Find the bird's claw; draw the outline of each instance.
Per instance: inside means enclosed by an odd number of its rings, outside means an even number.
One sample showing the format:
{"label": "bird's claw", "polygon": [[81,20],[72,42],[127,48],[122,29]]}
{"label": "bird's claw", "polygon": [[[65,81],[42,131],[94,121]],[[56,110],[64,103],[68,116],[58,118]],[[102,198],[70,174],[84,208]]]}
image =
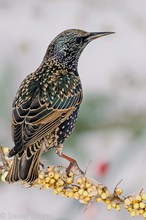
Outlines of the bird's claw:
{"label": "bird's claw", "polygon": [[44,169],[45,167],[43,163],[39,162],[40,169]]}
{"label": "bird's claw", "polygon": [[74,174],[79,175],[84,175],[84,173],[79,167],[76,161],[73,162],[72,161],[66,169],[66,173],[68,176],[71,170]]}

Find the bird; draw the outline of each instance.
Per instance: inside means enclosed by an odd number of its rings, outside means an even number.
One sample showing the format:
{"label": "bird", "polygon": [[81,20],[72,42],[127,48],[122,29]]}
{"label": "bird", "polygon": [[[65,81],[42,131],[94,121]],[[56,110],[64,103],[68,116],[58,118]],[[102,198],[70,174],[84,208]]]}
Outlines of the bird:
{"label": "bird", "polygon": [[78,29],[70,29],[62,32],[54,38],[54,39],[49,45],[42,62],[38,68],[23,80],[17,92],[12,105],[12,138],[15,146],[9,152],[8,157],[13,159],[11,167],[5,180],[9,183],[20,181],[32,184],[38,177],[40,166],[40,155],[54,147],[57,154],[61,157],[67,159],[70,163],[66,171],[70,171],[73,165],[77,165],[77,161],[63,153],[63,144],[64,142],[72,132],[75,126],[78,117],[79,109],[83,96],[82,86],[78,72],[78,63],[80,55],[89,42],[95,39],[114,33],[115,32],[89,32]]}

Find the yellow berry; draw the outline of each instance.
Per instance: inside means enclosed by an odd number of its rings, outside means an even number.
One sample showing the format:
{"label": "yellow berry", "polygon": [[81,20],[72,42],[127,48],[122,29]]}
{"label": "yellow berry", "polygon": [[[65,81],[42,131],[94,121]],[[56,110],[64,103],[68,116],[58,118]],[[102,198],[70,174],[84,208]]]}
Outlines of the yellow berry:
{"label": "yellow berry", "polygon": [[89,194],[91,197],[95,196],[93,197],[97,196],[98,192],[97,194],[97,189],[96,191],[94,190],[90,193]]}
{"label": "yellow berry", "polygon": [[50,184],[53,184],[57,181],[55,179],[51,179],[50,182]]}
{"label": "yellow berry", "polygon": [[81,189],[85,188],[85,184],[81,184],[80,187],[81,188],[83,188]]}
{"label": "yellow berry", "polygon": [[73,188],[73,192],[77,192],[78,191],[78,187],[74,186]]}
{"label": "yellow berry", "polygon": [[97,198],[96,199],[97,202],[101,202],[103,200],[99,197]]}
{"label": "yellow berry", "polygon": [[41,184],[42,180],[41,182],[41,179],[37,179],[37,183],[40,184]]}
{"label": "yellow berry", "polygon": [[45,175],[44,172],[40,172],[39,175],[39,179],[43,179]]}
{"label": "yellow berry", "polygon": [[115,192],[117,195],[121,195],[123,192],[124,191],[120,188],[116,188],[115,191]]}
{"label": "yellow berry", "polygon": [[59,173],[55,173],[54,175],[54,179],[57,180],[59,180],[60,176]]}
{"label": "yellow berry", "polygon": [[138,204],[137,202],[133,204],[133,208],[136,209],[140,208],[139,207],[139,202]]}
{"label": "yellow berry", "polygon": [[79,199],[84,200],[84,197],[82,195],[78,195],[80,196]]}
{"label": "yellow berry", "polygon": [[85,203],[85,201],[81,199],[79,199],[80,204],[81,203]]}
{"label": "yellow berry", "polygon": [[89,187],[91,187],[91,183],[90,182],[86,182],[85,186],[88,190]]}
{"label": "yellow berry", "polygon": [[130,206],[128,209],[129,213],[130,212],[133,210]]}
{"label": "yellow berry", "polygon": [[70,199],[71,198],[75,195],[74,194],[71,190],[70,193],[69,191],[67,195]]}
{"label": "yellow berry", "polygon": [[116,210],[120,211],[121,209],[120,205],[117,205],[116,208]]}
{"label": "yellow berry", "polygon": [[57,195],[59,193],[57,189],[55,187],[53,190],[53,193]]}
{"label": "yellow berry", "polygon": [[74,173],[70,171],[71,172],[67,175],[70,177],[73,177],[74,175]]}
{"label": "yellow berry", "polygon": [[58,186],[63,186],[64,184],[64,183],[60,178],[57,183]]}
{"label": "yellow berry", "polygon": [[93,191],[97,191],[97,187],[93,185],[91,186],[93,190]]}
{"label": "yellow berry", "polygon": [[51,187],[51,184],[49,183],[46,184],[48,185],[46,186]]}
{"label": "yellow berry", "polygon": [[65,173],[64,172],[61,176],[62,180],[66,181],[67,177],[67,174]]}
{"label": "yellow berry", "polygon": [[143,194],[141,195],[143,200],[146,200],[146,194]]}
{"label": "yellow berry", "polygon": [[45,180],[46,182],[50,182],[50,177],[48,175]]}
{"label": "yellow berry", "polygon": [[144,212],[144,210],[140,209],[139,212],[141,214],[145,213]]}
{"label": "yellow berry", "polygon": [[82,195],[84,191],[84,189],[80,189],[78,192],[79,195]]}
{"label": "yellow berry", "polygon": [[111,210],[112,209],[112,205],[110,203],[107,207],[108,210]]}
{"label": "yellow berry", "polygon": [[54,172],[52,171],[50,172],[49,172],[48,176],[51,178],[55,177],[54,176]]}
{"label": "yellow berry", "polygon": [[46,184],[45,180],[42,180],[41,184],[42,182],[42,185],[44,185]]}
{"label": "yellow berry", "polygon": [[47,168],[48,172],[55,170],[54,169],[54,167],[52,166],[50,166]]}
{"label": "yellow berry", "polygon": [[88,201],[84,200],[84,203],[85,205],[89,203]]}
{"label": "yellow berry", "polygon": [[66,180],[66,181],[67,184],[71,184],[73,182],[73,178],[72,177],[68,177]]}
{"label": "yellow berry", "polygon": [[87,189],[88,194],[89,193],[93,192],[93,189],[91,187]]}
{"label": "yellow berry", "polygon": [[84,198],[85,197],[88,196],[88,192],[85,190],[83,193]]}
{"label": "yellow berry", "polygon": [[84,200],[88,203],[91,199],[89,197],[85,197],[85,199]]}
{"label": "yellow berry", "polygon": [[81,178],[83,183],[88,179],[84,176]]}
{"label": "yellow berry", "polygon": [[107,197],[106,193],[103,193],[102,192],[101,197],[103,200],[107,198]]}
{"label": "yellow berry", "polygon": [[44,189],[45,189],[45,185],[42,185],[40,188],[41,190]]}
{"label": "yellow berry", "polygon": [[132,212],[130,213],[133,218],[135,215],[136,215],[134,211],[130,211]]}
{"label": "yellow berry", "polygon": [[101,195],[103,191],[101,190],[103,189],[99,188],[97,190],[99,195]]}
{"label": "yellow berry", "polygon": [[74,198],[77,199],[79,199],[80,196],[79,196],[78,192],[75,192],[74,194]]}
{"label": "yellow berry", "polygon": [[146,212],[144,212],[143,215],[144,218],[146,218]]}
{"label": "yellow berry", "polygon": [[113,208],[117,208],[115,207],[117,206],[115,202],[111,202],[113,203],[111,204]]}
{"label": "yellow berry", "polygon": [[64,187],[59,186],[61,187],[57,187],[58,192],[62,192],[63,188]]}
{"label": "yellow berry", "polygon": [[136,195],[138,196],[135,196],[135,200],[139,202],[140,200],[141,202],[142,198],[140,195]]}
{"label": "yellow berry", "polygon": [[110,200],[106,199],[104,202],[107,204],[110,204]]}
{"label": "yellow berry", "polygon": [[128,197],[131,202],[131,203],[136,201],[136,197],[132,196],[130,196]]}
{"label": "yellow berry", "polygon": [[77,184],[81,185],[83,181],[81,180],[83,179],[79,178],[77,180]]}
{"label": "yellow berry", "polygon": [[129,198],[126,198],[124,202],[124,204],[128,206],[131,205],[131,202]]}
{"label": "yellow berry", "polygon": [[44,185],[45,189],[49,189],[50,186],[47,184]]}
{"label": "yellow berry", "polygon": [[145,208],[145,204],[142,202],[140,202],[139,206],[141,207],[139,208],[143,208],[141,209]]}
{"label": "yellow berry", "polygon": [[107,189],[106,193],[107,197],[110,197],[110,193]]}

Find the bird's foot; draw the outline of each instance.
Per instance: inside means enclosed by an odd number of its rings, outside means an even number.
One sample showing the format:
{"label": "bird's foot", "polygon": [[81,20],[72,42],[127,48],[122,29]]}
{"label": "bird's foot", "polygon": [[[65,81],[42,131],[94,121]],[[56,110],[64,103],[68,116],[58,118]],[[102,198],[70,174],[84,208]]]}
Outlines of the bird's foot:
{"label": "bird's foot", "polygon": [[66,168],[66,172],[68,176],[71,170],[74,174],[79,175],[85,175],[85,174],[79,167],[76,161],[77,160],[75,160],[72,158],[62,153],[63,148],[63,144],[60,144],[60,145],[56,147],[56,153],[61,157],[69,161],[70,163],[68,167]]}
{"label": "bird's foot", "polygon": [[84,175],[85,174],[80,168],[75,160],[72,162],[71,161],[69,165],[66,169],[66,173],[68,176],[71,170],[74,174],[79,175]]}

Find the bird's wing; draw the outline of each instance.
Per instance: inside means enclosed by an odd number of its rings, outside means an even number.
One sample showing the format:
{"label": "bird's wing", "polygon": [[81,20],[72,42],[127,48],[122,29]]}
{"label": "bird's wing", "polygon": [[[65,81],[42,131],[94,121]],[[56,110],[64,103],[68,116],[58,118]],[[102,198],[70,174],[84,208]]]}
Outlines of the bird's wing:
{"label": "bird's wing", "polygon": [[12,134],[15,144],[14,151],[17,153],[21,151],[23,147],[34,143],[38,140],[42,138],[46,134],[54,130],[64,121],[68,118],[77,107],[80,103],[82,99],[82,91],[80,82],[79,78],[73,75],[69,76],[65,75],[51,80],[44,88],[44,84],[41,86],[40,84],[35,87],[33,80],[28,81],[29,85],[27,87],[26,91],[22,92],[23,86],[21,86],[16,97],[13,104],[12,121]]}

